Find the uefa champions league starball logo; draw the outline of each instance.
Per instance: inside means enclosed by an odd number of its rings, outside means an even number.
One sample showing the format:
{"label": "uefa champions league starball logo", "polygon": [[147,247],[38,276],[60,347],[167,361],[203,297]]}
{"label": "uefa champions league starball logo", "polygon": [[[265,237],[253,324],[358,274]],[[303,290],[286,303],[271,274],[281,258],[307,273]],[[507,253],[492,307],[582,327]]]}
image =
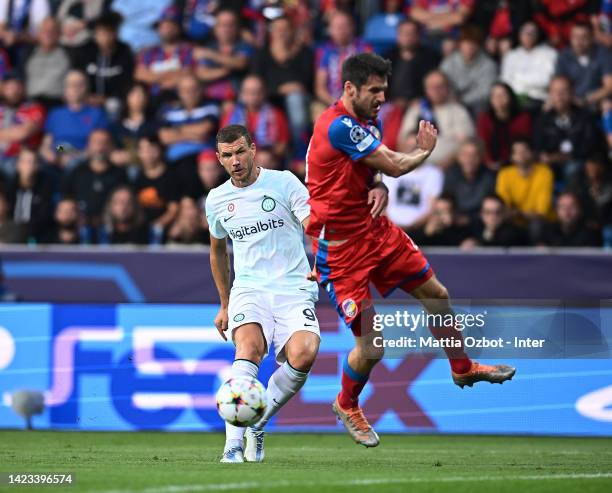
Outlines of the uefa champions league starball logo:
{"label": "uefa champions league starball logo", "polygon": [[261,204],[262,209],[266,212],[270,212],[275,209],[276,203],[274,199],[270,197],[266,196],[264,196],[264,198]]}

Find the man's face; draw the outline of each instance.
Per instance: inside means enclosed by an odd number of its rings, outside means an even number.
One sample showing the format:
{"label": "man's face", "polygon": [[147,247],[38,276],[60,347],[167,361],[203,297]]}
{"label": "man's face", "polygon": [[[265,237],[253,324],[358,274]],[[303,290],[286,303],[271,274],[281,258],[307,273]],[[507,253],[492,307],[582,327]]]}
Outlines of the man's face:
{"label": "man's face", "polygon": [[180,79],[178,86],[178,92],[179,98],[182,104],[186,107],[191,108],[196,107],[200,100],[200,87],[197,81],[193,76],[187,76]]}
{"label": "man's face", "polygon": [[522,26],[520,31],[519,38],[520,43],[524,48],[529,49],[533,48],[536,44],[538,39],[538,33],[536,25],[532,22],[528,22]]}
{"label": "man's face", "polygon": [[419,34],[418,29],[416,25],[412,23],[403,23],[398,28],[396,37],[398,46],[404,49],[413,49],[419,45]]}
{"label": "man's face", "polygon": [[249,146],[245,138],[241,136],[240,138],[230,143],[218,143],[217,158],[227,172],[235,182],[248,182],[252,176],[254,169],[254,160],[256,148],[254,143]]}
{"label": "man's face", "polygon": [[437,220],[445,227],[450,227],[453,223],[453,214],[454,216],[453,206],[451,202],[442,198],[435,201],[432,213],[435,215]]}
{"label": "man's face", "polygon": [[23,177],[28,177],[32,175],[37,172],[38,166],[36,156],[33,152],[27,151],[22,151],[19,155],[16,165],[16,169],[19,175]]}
{"label": "man's face", "polygon": [[5,102],[10,106],[17,106],[22,101],[24,93],[23,83],[16,79],[9,79],[2,84],[2,92]]}
{"label": "man's face", "polygon": [[511,157],[513,162],[517,165],[521,167],[530,165],[532,162],[533,154],[530,148],[523,142],[518,142],[514,144],[513,143]]}
{"label": "man's face", "polygon": [[291,42],[292,34],[291,24],[289,20],[285,18],[281,18],[274,21],[270,26],[270,37],[274,40],[287,44],[287,45]]}
{"label": "man's face", "polygon": [[433,105],[437,105],[445,103],[447,101],[449,92],[447,83],[444,77],[438,73],[434,73],[425,78],[425,90],[427,97]]}
{"label": "man's face", "polygon": [[459,150],[458,154],[457,159],[462,171],[466,175],[471,175],[475,174],[478,169],[480,165],[480,153],[478,148],[475,144],[471,143],[465,143]]}
{"label": "man's face", "polygon": [[571,105],[572,93],[570,85],[568,81],[562,78],[554,79],[550,84],[549,91],[549,97],[552,107],[557,111],[565,111]]}
{"label": "man's face", "polygon": [[225,43],[230,43],[235,41],[238,36],[238,23],[236,17],[233,13],[226,11],[222,11],[217,16],[214,31],[215,38],[220,42]]}
{"label": "man's face", "polygon": [[201,181],[204,186],[209,189],[213,188],[217,185],[221,175],[221,169],[218,162],[216,158],[207,159],[203,159],[198,162],[198,174]]}
{"label": "man's face", "polygon": [[177,41],[180,35],[180,29],[179,25],[175,22],[170,20],[164,20],[159,23],[158,28],[158,33],[162,43],[173,43]]}
{"label": "man's face", "polygon": [[77,222],[78,218],[78,210],[76,202],[72,200],[63,200],[58,203],[55,213],[56,222],[62,226],[66,227],[70,227],[74,226]]}
{"label": "man's face", "polygon": [[38,40],[40,45],[48,49],[49,49],[57,45],[60,37],[60,32],[58,24],[56,20],[52,18],[46,18],[41,24],[38,34]]}
{"label": "man's face", "polygon": [[146,139],[141,139],[138,143],[138,157],[144,167],[149,167],[154,165],[160,160],[161,156],[161,150],[157,144],[153,143]]}
{"label": "man's face", "polygon": [[100,130],[96,130],[90,134],[88,142],[88,150],[89,154],[102,154],[107,155],[111,150],[112,144],[110,136],[107,131]]}
{"label": "man's face", "polygon": [[95,29],[94,35],[95,41],[99,48],[104,51],[109,51],[115,46],[117,35],[115,31],[106,27],[100,26]]}
{"label": "man's face", "polygon": [[468,61],[472,61],[477,55],[480,49],[479,45],[475,41],[464,39],[459,44],[459,50],[464,60]]}
{"label": "man's face", "polygon": [[569,225],[574,224],[578,220],[580,213],[579,206],[575,199],[572,195],[561,195],[557,202],[556,211],[559,221],[563,225]]}
{"label": "man's face", "polygon": [[579,55],[583,55],[589,52],[592,45],[592,36],[590,31],[586,28],[582,26],[574,26],[571,31],[570,36],[570,42],[572,49],[575,53]]}
{"label": "man's face", "polygon": [[346,46],[352,42],[354,33],[354,28],[352,19],[343,13],[336,13],[330,20],[328,32],[332,42],[338,46]]}
{"label": "man's face", "polygon": [[87,92],[87,82],[83,74],[76,72],[72,72],[67,75],[65,80],[64,95],[67,102],[73,104],[80,104],[84,102]]}
{"label": "man's face", "polygon": [[110,213],[114,220],[118,222],[128,222],[134,213],[134,206],[131,194],[127,189],[120,189],[112,195],[110,206]]}
{"label": "man's face", "polygon": [[258,110],[263,105],[265,98],[264,89],[260,79],[253,77],[247,77],[243,82],[240,93],[240,101],[249,109]]}
{"label": "man's face", "polygon": [[353,83],[347,82],[348,93],[355,113],[360,120],[372,120],[376,119],[382,105],[385,101],[385,92],[389,86],[386,78],[375,76],[370,76],[365,84],[358,89]]}
{"label": "man's face", "polygon": [[491,199],[485,199],[482,204],[480,214],[482,220],[486,228],[491,229],[497,229],[503,221],[503,205],[499,201]]}

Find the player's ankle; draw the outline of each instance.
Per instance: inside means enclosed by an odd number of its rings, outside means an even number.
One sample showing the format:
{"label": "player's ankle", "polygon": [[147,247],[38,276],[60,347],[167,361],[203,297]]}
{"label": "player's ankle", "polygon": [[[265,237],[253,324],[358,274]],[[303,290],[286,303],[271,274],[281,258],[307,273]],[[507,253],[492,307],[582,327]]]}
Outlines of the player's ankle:
{"label": "player's ankle", "polygon": [[472,365],[472,361],[466,357],[467,358],[451,359],[450,362],[451,368],[453,373],[458,374],[464,374],[470,371]]}
{"label": "player's ankle", "polygon": [[239,439],[226,439],[225,446],[225,450],[228,450],[235,447],[243,448],[244,444],[243,440]]}
{"label": "player's ankle", "polygon": [[358,407],[358,399],[352,397],[347,395],[342,391],[337,395],[337,402],[341,409],[346,410],[352,409]]}

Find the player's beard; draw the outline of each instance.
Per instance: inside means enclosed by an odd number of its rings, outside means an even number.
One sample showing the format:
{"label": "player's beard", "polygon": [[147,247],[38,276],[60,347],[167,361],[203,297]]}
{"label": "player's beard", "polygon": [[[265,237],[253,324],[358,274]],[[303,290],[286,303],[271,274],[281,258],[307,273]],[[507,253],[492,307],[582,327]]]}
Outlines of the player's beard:
{"label": "player's beard", "polygon": [[356,97],[352,102],[353,110],[360,121],[361,120],[373,120],[377,118],[378,114],[378,110],[372,107],[372,103],[366,103],[365,101],[361,101]]}

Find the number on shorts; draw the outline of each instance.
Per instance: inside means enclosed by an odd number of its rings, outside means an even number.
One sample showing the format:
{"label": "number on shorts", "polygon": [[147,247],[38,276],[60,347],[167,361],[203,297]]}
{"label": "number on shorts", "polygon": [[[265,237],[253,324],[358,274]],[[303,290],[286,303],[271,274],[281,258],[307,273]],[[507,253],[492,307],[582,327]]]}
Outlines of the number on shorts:
{"label": "number on shorts", "polygon": [[316,321],[316,318],[314,313],[312,309],[308,308],[307,308],[303,310],[303,312],[304,316],[310,321]]}

